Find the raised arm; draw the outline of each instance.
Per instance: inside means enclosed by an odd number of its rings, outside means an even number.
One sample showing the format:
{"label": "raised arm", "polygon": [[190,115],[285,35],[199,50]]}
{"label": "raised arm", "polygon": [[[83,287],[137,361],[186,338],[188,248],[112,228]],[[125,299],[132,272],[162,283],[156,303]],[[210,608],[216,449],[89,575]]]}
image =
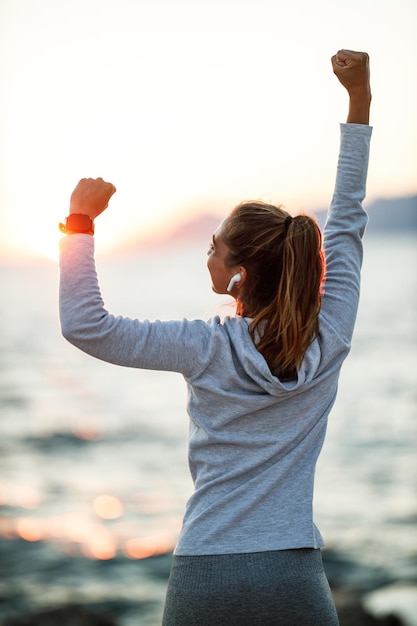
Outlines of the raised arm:
{"label": "raised arm", "polygon": [[372,128],[368,125],[371,100],[371,93],[368,54],[343,50],[332,57],[333,70],[341,83],[347,89],[349,96],[349,110],[347,123],[341,125],[341,139],[335,188],[324,231],[324,246],[326,258],[326,279],[321,311],[321,316],[348,350],[354,327],[360,292],[360,273],[362,261],[362,237],[368,220],[362,204],[365,197],[370,143]]}
{"label": "raised arm", "polygon": [[351,50],[341,50],[331,58],[334,73],[345,88],[346,88],[349,94],[349,110],[347,119],[347,123],[354,124],[369,124],[370,105],[372,97],[370,83],[369,57],[367,53],[350,51]]}

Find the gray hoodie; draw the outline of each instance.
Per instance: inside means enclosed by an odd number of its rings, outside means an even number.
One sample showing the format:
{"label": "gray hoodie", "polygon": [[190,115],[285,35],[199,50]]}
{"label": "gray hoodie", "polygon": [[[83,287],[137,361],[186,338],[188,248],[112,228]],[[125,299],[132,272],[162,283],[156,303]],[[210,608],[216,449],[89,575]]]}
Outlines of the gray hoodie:
{"label": "gray hoodie", "polygon": [[129,367],[180,372],[188,385],[189,443],[189,467],[196,488],[187,505],[182,530],[175,552],[179,555],[226,554],[323,546],[323,540],[313,521],[312,506],[315,466],[325,435],[328,416],[336,396],[340,368],[349,351],[358,306],[362,255],[362,236],[368,219],[361,205],[365,195],[371,126],[342,123],[340,152],[335,190],[324,232],[324,243],[327,267],[325,289],[319,321],[319,334],[307,351],[296,381],[282,383],[271,373],[267,364],[252,342],[248,330],[250,320],[237,316],[224,319],[168,321],[140,321],[109,314],[104,308],[97,280],[94,259],[94,238],[88,235],[70,235],[61,240],[60,313],[63,337],[83,351],[105,361]]}

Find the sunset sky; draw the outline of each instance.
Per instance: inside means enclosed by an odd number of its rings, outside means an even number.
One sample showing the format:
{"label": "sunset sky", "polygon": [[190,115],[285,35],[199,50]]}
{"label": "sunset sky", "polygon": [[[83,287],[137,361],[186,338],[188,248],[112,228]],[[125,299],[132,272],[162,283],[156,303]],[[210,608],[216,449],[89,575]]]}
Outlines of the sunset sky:
{"label": "sunset sky", "polygon": [[371,57],[373,100],[371,121],[374,131],[367,199],[402,196],[417,193],[417,5],[415,0],[351,0],[346,4],[327,0],[115,0],[2,0],[0,7],[0,255],[50,255],[58,241],[57,223],[67,215],[70,192],[80,178],[101,176],[118,186],[109,211],[99,218],[96,229],[99,251],[120,246],[126,237],[168,228],[177,220],[192,214],[212,212],[222,216],[241,200],[257,198],[285,204],[291,212],[327,207],[333,186],[338,143],[338,123],[346,119],[347,97],[330,70],[330,56],[341,47],[368,51]]}

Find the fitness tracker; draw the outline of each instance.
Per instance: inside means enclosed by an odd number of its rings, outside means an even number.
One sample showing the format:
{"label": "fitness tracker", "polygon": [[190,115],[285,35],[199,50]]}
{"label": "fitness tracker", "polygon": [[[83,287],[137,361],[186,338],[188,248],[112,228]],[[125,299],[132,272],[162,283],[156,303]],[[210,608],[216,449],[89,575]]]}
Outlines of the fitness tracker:
{"label": "fitness tracker", "polygon": [[59,229],[62,233],[67,234],[73,234],[80,233],[85,234],[94,235],[94,224],[92,219],[87,215],[74,213],[65,218],[65,224],[61,223],[59,225]]}

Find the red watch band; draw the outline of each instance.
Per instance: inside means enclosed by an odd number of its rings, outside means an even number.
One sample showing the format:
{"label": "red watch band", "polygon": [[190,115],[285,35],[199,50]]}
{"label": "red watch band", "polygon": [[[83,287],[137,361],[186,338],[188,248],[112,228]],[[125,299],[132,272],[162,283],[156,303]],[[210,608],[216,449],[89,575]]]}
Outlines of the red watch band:
{"label": "red watch band", "polygon": [[85,234],[94,235],[94,223],[92,219],[87,215],[83,214],[76,214],[74,213],[65,218],[65,224],[61,223],[59,225],[59,230],[65,234],[73,234],[80,233]]}

